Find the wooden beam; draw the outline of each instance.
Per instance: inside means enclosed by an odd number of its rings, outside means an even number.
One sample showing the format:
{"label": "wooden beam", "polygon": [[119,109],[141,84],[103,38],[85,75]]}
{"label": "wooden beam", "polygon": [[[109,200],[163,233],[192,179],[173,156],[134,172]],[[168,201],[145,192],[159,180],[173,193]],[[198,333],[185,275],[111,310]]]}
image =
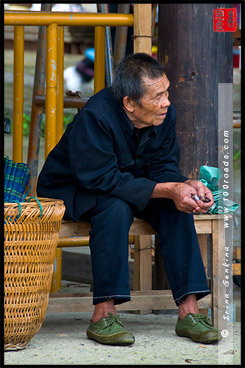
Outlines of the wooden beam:
{"label": "wooden beam", "polygon": [[[78,222],[73,222],[69,220],[62,220],[60,229],[59,234],[60,237],[66,237],[70,236],[74,237],[81,236],[88,236],[91,229],[91,223],[82,221]],[[197,234],[208,234],[212,232],[211,227],[211,221],[217,219],[222,219],[224,215],[194,215],[195,225],[196,230]],[[157,233],[148,222],[138,218],[135,218],[133,223],[130,229],[130,235],[153,235]]]}
{"label": "wooden beam", "polygon": [[[83,108],[88,100],[88,98],[84,97],[83,98],[75,97],[64,97],[64,108]],[[45,95],[37,95],[34,97],[34,101],[37,106],[45,106],[45,102],[46,98]]]}
{"label": "wooden beam", "polygon": [[[164,291],[133,291],[131,293],[132,298],[129,302],[117,305],[116,308],[118,311],[122,310],[126,311],[137,310],[163,310],[167,309],[171,310],[176,309],[177,311],[177,307],[173,299],[171,291],[168,290]],[[57,297],[57,295],[51,294],[49,299],[49,303],[47,309],[47,313],[79,312],[88,311],[93,311],[94,307],[92,304],[92,293],[87,293],[85,294],[79,294],[79,296],[68,296],[68,294],[63,296]],[[211,294],[199,300],[198,303],[200,309],[205,309],[211,307]]]}
{"label": "wooden beam", "polygon": [[[88,236],[92,225],[88,222],[74,222],[66,220],[62,220],[59,235],[61,237],[74,236],[72,237],[81,236]],[[150,224],[141,219],[135,218],[135,219],[130,229],[130,235],[149,235],[156,234],[156,233],[153,229]]]}

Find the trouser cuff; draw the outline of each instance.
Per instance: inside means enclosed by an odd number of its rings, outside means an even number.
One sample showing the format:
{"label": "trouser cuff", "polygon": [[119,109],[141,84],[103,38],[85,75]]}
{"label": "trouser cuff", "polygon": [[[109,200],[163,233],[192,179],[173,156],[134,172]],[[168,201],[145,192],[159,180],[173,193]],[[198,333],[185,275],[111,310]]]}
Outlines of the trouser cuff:
{"label": "trouser cuff", "polygon": [[185,300],[187,296],[191,294],[195,294],[196,296],[196,300],[198,300],[210,294],[211,292],[209,289],[205,288],[205,289],[200,287],[198,288],[194,288],[188,291],[183,291],[180,293],[178,293],[178,296],[174,296],[174,300],[177,306],[179,306]]}
{"label": "trouser cuff", "polygon": [[131,299],[130,295],[111,295],[107,296],[93,297],[93,305],[111,300],[114,300],[114,304],[121,304],[130,301]]}

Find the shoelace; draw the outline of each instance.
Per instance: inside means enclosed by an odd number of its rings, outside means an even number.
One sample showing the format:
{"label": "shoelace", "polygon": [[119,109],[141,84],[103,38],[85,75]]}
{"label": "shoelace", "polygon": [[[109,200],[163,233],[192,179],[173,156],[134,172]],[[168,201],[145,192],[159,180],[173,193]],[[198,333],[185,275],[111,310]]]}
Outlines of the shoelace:
{"label": "shoelace", "polygon": [[211,323],[210,318],[204,315],[199,314],[195,314],[195,316],[193,316],[193,318],[196,322],[197,323],[199,322],[203,324],[204,326],[209,327],[213,327]]}
{"label": "shoelace", "polygon": [[115,315],[110,312],[108,313],[108,317],[105,317],[107,325],[107,326],[111,326],[115,323],[119,324],[123,327],[124,327],[122,323],[119,318],[119,315]]}

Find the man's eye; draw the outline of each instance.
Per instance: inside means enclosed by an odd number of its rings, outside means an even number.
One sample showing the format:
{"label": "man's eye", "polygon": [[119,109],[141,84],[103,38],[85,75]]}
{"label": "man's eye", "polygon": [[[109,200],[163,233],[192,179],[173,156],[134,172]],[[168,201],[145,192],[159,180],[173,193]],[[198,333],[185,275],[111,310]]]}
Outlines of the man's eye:
{"label": "man's eye", "polygon": [[162,97],[167,97],[168,99],[169,93],[170,92],[166,91],[162,93],[157,96],[156,95],[155,101],[158,102],[159,102]]}

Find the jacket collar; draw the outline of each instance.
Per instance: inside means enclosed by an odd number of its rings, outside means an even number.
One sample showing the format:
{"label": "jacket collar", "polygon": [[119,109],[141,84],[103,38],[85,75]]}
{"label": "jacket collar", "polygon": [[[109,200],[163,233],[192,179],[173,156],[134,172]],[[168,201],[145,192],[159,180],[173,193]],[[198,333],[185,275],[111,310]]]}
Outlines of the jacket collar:
{"label": "jacket collar", "polygon": [[[127,115],[124,110],[122,106],[121,108],[122,114],[124,118],[126,131],[131,135],[133,135],[135,128],[135,127],[132,122]],[[149,136],[153,134],[157,135],[157,127],[153,126],[150,126],[146,128],[141,128],[144,129],[143,135],[148,136]]]}

